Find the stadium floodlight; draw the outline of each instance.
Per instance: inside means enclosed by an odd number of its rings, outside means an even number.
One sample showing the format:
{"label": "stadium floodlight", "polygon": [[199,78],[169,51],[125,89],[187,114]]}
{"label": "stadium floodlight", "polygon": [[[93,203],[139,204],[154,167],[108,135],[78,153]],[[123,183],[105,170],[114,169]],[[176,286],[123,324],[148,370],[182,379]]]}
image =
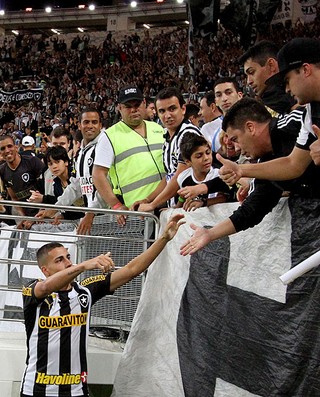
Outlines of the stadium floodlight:
{"label": "stadium floodlight", "polygon": [[177,0],[177,3],[182,4],[184,1],[185,0]]}
{"label": "stadium floodlight", "polygon": [[17,36],[19,35],[19,31],[15,30],[12,30],[12,33]]}
{"label": "stadium floodlight", "polygon": [[77,8],[81,9],[85,9],[85,5],[83,4],[81,4],[77,6],[79,7]]}
{"label": "stadium floodlight", "polygon": [[94,11],[95,9],[95,5],[94,4],[90,4],[88,8],[89,8],[90,11]]}
{"label": "stadium floodlight", "polygon": [[5,15],[5,11],[4,10],[0,10],[0,15]]}
{"label": "stadium floodlight", "polygon": [[52,9],[49,5],[48,7],[45,8],[45,12],[47,13],[51,13]]}
{"label": "stadium floodlight", "polygon": [[84,32],[84,29],[80,27],[77,28],[78,30],[79,31],[82,33]]}
{"label": "stadium floodlight", "polygon": [[133,9],[134,8],[137,6],[137,1],[133,0],[134,1],[131,1],[130,5]]}
{"label": "stadium floodlight", "polygon": [[185,22],[185,24],[189,25],[190,22],[187,20],[183,21]]}
{"label": "stadium floodlight", "polygon": [[143,27],[147,28],[145,29],[150,29],[150,25],[147,24],[143,24]]}
{"label": "stadium floodlight", "polygon": [[32,10],[32,7],[28,7],[24,10],[27,12],[32,12],[33,8]]}
{"label": "stadium floodlight", "polygon": [[51,29],[52,32],[58,35],[60,35],[60,32],[56,29]]}

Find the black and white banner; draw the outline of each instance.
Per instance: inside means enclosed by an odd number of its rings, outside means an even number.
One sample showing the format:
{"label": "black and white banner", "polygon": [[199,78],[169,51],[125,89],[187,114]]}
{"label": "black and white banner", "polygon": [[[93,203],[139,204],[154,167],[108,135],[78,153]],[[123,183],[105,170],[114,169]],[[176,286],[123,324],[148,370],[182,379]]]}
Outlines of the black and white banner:
{"label": "black and white banner", "polygon": [[[238,204],[221,204],[186,214],[186,223],[149,269],[145,285],[131,330],[116,377],[112,397],[161,397],[165,396],[184,397],[220,397],[285,396],[296,397],[320,395],[320,378],[318,374],[320,363],[320,281],[318,268],[285,287],[278,277],[309,256],[320,248],[320,204],[319,200],[297,199],[290,201],[282,199],[278,206],[256,227],[229,237],[212,242],[193,256],[181,257],[178,249],[191,235],[190,223],[210,227],[231,214]],[[181,210],[167,210],[162,215],[161,224],[165,223],[172,212]]]}
{"label": "black and white banner", "polygon": [[219,17],[220,9],[220,0],[189,0],[188,4],[189,12],[189,20],[193,26],[193,33],[194,37],[204,37],[211,34],[216,34],[217,30],[217,21]]}
{"label": "black and white banner", "polygon": [[28,102],[33,101],[37,102],[42,100],[43,94],[43,89],[24,89],[26,90],[22,90],[8,91],[0,90],[0,103],[5,103]]}

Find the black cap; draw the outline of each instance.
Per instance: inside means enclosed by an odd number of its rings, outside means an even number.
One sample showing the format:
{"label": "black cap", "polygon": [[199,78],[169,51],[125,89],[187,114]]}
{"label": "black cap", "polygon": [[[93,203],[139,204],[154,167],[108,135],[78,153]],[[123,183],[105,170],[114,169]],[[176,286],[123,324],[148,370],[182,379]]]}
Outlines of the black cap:
{"label": "black cap", "polygon": [[119,103],[125,103],[129,101],[136,100],[142,102],[144,98],[142,93],[140,89],[134,86],[129,86],[122,88],[119,92],[118,99]]}
{"label": "black cap", "polygon": [[320,62],[320,40],[308,38],[297,38],[293,39],[281,48],[277,55],[279,68],[279,72],[266,80],[266,85],[282,84],[285,76],[289,71],[300,67],[305,63],[315,63]]}

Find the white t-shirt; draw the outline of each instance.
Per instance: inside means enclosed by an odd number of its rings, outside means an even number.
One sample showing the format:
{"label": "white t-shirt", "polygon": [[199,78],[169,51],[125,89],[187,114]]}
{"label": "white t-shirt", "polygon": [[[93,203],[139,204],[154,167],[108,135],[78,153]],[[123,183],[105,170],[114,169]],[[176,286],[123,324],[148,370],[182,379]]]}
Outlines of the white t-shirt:
{"label": "white t-shirt", "polygon": [[[189,186],[193,186],[206,182],[215,178],[219,178],[219,170],[216,168],[211,167],[204,180],[200,181],[197,180],[194,174],[192,167],[190,167],[179,174],[177,178],[177,182],[180,188],[184,187],[183,183],[188,179],[189,179],[187,182]],[[210,193],[207,198],[212,198],[216,197],[218,193]]]}
{"label": "white t-shirt", "polygon": [[102,133],[98,143],[96,147],[95,155],[94,164],[100,166],[110,169],[114,161],[114,153],[113,148],[108,138],[105,133]]}
{"label": "white t-shirt", "polygon": [[201,128],[201,132],[203,135],[212,146],[212,151],[213,151],[217,152],[221,145],[220,142],[220,134],[222,125],[222,121],[223,117],[221,116],[209,122],[204,124]]}

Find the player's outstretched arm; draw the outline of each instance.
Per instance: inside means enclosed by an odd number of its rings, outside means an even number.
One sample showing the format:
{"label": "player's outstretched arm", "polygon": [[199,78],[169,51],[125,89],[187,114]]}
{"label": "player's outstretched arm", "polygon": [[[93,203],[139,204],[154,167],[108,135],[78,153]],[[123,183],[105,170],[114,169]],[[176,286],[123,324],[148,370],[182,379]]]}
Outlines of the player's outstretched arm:
{"label": "player's outstretched arm", "polygon": [[117,288],[123,285],[146,270],[156,258],[160,253],[166,245],[176,234],[180,226],[185,223],[182,219],[184,218],[184,214],[176,214],[170,218],[161,236],[144,252],[132,260],[125,266],[115,271],[111,274],[111,279],[110,288],[112,292]]}

